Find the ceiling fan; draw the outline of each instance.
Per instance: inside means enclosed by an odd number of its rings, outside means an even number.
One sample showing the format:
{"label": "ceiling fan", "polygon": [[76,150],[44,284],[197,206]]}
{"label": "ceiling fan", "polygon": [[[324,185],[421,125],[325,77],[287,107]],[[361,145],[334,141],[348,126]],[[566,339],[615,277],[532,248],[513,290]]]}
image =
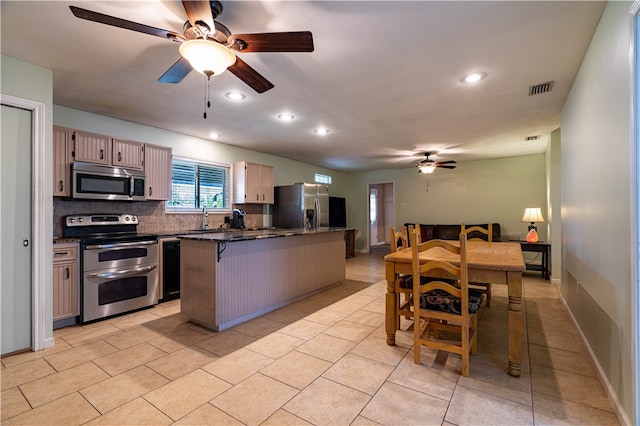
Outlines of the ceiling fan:
{"label": "ceiling fan", "polygon": [[440,168],[453,169],[457,167],[451,164],[456,164],[456,161],[451,160],[442,162],[438,162],[431,159],[428,157],[433,153],[429,152],[425,152],[425,158],[418,165],[418,173],[424,173],[429,174],[433,172],[436,168]]}
{"label": "ceiling fan", "polygon": [[312,34],[308,31],[241,34],[232,34],[227,27],[215,20],[222,12],[223,8],[220,1],[182,1],[188,19],[183,26],[183,33],[166,30],[88,10],[73,6],[69,6],[73,14],[79,18],[163,38],[180,43],[179,51],[182,57],[169,68],[157,81],[164,83],[179,83],[194,69],[209,77],[222,73],[226,68],[233,74],[257,92],[262,93],[274,87],[272,83],[241,59],[233,52],[312,52],[314,48]]}

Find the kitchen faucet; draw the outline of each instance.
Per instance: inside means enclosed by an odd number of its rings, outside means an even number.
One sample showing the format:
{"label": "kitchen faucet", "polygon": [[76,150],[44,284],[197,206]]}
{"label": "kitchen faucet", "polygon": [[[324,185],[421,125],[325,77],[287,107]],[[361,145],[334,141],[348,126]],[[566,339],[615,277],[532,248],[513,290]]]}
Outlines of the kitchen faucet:
{"label": "kitchen faucet", "polygon": [[205,218],[209,217],[208,216],[208,212],[206,206],[203,206],[202,209],[202,224],[201,228],[202,230],[206,230],[208,227],[208,220],[206,223]]}

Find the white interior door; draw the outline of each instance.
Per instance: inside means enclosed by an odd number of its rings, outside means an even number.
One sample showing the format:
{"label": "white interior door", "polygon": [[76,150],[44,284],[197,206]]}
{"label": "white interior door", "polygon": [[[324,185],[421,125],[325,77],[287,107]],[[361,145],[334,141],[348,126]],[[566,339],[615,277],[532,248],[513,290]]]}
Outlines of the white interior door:
{"label": "white interior door", "polygon": [[32,332],[31,291],[32,287],[31,266],[31,157],[32,135],[32,112],[23,109],[2,105],[1,121],[2,121],[0,158],[1,172],[0,197],[0,276],[1,332],[0,353],[4,354],[30,348]]}
{"label": "white interior door", "polygon": [[369,195],[369,209],[370,231],[370,244],[374,245],[378,244],[378,236],[377,223],[378,219],[377,215],[378,193],[377,189],[371,188]]}

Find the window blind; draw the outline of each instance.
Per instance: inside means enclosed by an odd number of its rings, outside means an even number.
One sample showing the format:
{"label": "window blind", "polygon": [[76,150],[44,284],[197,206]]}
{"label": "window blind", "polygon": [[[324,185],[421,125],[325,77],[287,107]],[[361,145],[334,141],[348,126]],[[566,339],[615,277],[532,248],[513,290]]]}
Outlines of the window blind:
{"label": "window blind", "polygon": [[188,160],[174,158],[172,162],[172,188],[171,199],[166,203],[169,209],[177,210],[198,209],[205,206],[209,209],[218,210],[230,210],[230,166],[215,165]]}

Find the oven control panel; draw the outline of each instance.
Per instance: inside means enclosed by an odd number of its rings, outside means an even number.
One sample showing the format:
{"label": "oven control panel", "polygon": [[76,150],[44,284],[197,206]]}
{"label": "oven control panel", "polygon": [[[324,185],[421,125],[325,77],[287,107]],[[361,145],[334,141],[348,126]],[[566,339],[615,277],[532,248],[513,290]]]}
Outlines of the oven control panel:
{"label": "oven control panel", "polygon": [[138,225],[138,216],[131,214],[92,214],[90,215],[74,215],[66,216],[65,221],[66,227],[89,226],[98,226],[121,225]]}

